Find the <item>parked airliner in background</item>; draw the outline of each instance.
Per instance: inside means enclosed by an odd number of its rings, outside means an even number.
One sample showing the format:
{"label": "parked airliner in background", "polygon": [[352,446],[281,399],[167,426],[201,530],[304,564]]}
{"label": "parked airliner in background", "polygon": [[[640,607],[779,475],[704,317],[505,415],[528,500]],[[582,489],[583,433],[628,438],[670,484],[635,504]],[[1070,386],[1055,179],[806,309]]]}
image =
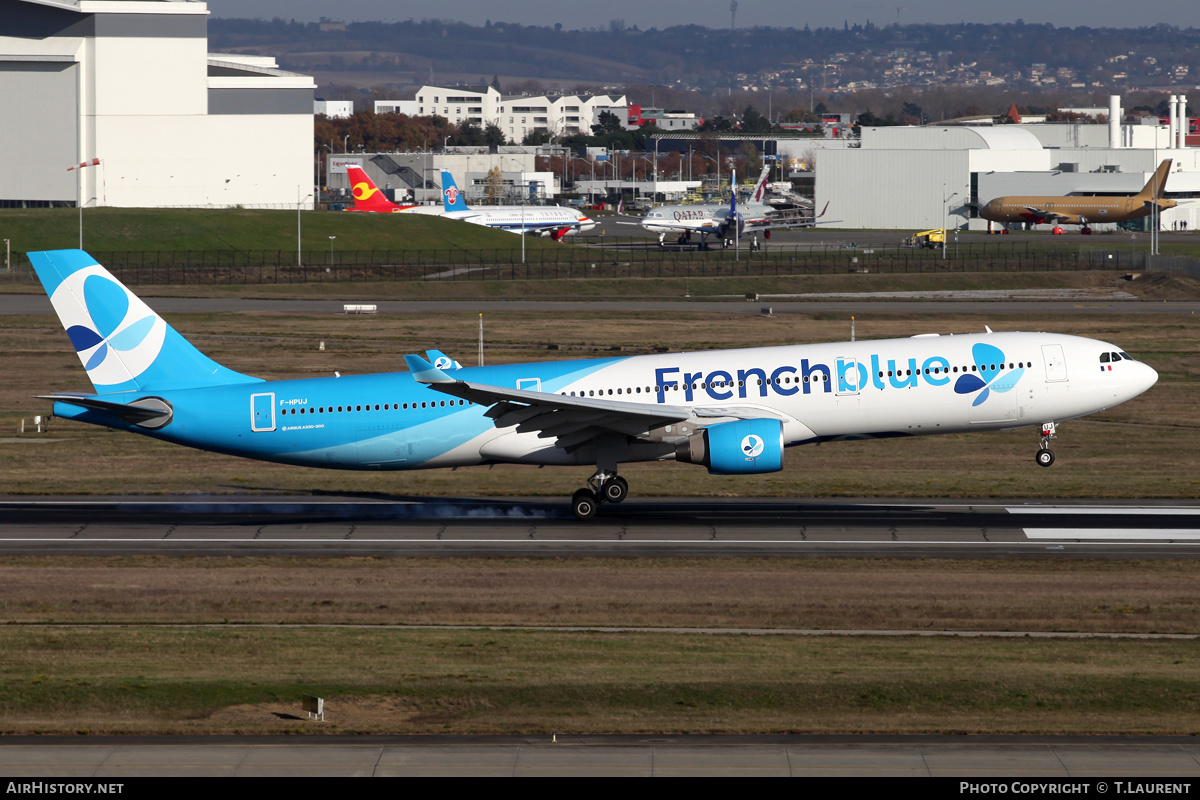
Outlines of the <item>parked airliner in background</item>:
{"label": "parked airliner in background", "polygon": [[409,211],[423,207],[412,204],[402,205],[388,200],[384,193],[377,187],[362,168],[355,165],[348,165],[347,170],[354,204],[351,210],[360,212],[379,213],[396,213]]}
{"label": "parked airliner in background", "polygon": [[1112,223],[1128,221],[1148,216],[1157,208],[1160,212],[1176,206],[1177,201],[1165,199],[1165,186],[1173,160],[1167,159],[1162,162],[1140,193],[1128,196],[1008,196],[995,198],[979,209],[980,216],[990,221],[1006,223],[1053,224],[1082,225],[1081,233],[1091,234],[1089,223]]}
{"label": "parked airliner in background", "polygon": [[664,245],[667,234],[677,235],[677,244],[689,243],[693,235],[699,236],[699,249],[707,249],[707,237],[712,236],[721,240],[723,247],[727,247],[744,234],[762,232],[769,239],[771,229],[810,227],[816,223],[815,218],[795,212],[779,210],[764,202],[770,167],[764,167],[750,199],[739,208],[737,202],[736,173],[731,181],[734,187],[730,203],[659,206],[650,209],[638,223],[644,228],[659,235],[659,246]]}
{"label": "parked airliner in background", "polygon": [[593,229],[597,223],[574,209],[557,206],[481,206],[474,208],[468,207],[450,172],[442,171],[442,193],[446,217],[516,233],[534,234],[549,237],[559,242],[566,235]]}
{"label": "parked airliner in background", "polygon": [[630,487],[617,473],[621,463],[674,460],[702,465],[716,475],[755,474],[781,470],[786,447],[826,441],[1041,427],[1040,465],[1054,462],[1048,446],[1060,422],[1100,411],[1138,396],[1157,381],[1156,371],[1109,343],[1074,336],[1044,333],[991,333],[800,345],[463,368],[440,352],[405,356],[410,372],[268,381],[231,371],[198,351],[89,255],[79,249],[28,254],[93,385],[94,392],[48,395],[58,416],[226,454],[303,466],[369,470],[400,470],[505,463],[596,467],[586,487],[574,493],[572,510],[579,519],[593,516],[601,502],[622,502]]}
{"label": "parked airliner in background", "polygon": [[390,213],[412,213],[440,216],[513,232],[548,236],[559,242],[563,236],[592,229],[595,225],[594,221],[572,209],[556,206],[490,206],[469,208],[449,171],[442,171],[442,186],[443,204],[439,206],[401,205],[390,202],[360,167],[350,164],[347,168],[355,200],[354,211]]}

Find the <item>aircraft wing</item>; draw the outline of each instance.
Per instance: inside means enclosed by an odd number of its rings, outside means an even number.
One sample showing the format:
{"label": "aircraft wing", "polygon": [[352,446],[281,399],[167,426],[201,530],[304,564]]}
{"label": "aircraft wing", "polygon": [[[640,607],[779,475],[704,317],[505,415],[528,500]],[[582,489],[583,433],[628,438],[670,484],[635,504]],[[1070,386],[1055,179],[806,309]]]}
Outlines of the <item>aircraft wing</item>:
{"label": "aircraft wing", "polygon": [[[537,432],[541,438],[556,437],[558,446],[573,449],[602,434],[614,432],[636,437],[651,436],[653,431],[667,425],[689,422],[698,429],[719,420],[765,418],[784,419],[764,408],[746,407],[716,407],[651,404],[592,397],[573,396],[503,387],[452,378],[417,355],[407,355],[405,360],[417,381],[446,394],[490,407],[486,413],[498,428],[516,426],[518,432]],[[661,440],[662,435],[654,434],[654,438]],[[686,432],[676,438],[686,438]]]}
{"label": "aircraft wing", "polygon": [[1047,210],[1029,206],[1026,206],[1026,211],[1045,222],[1065,221],[1068,217]]}
{"label": "aircraft wing", "polygon": [[820,215],[803,215],[780,212],[766,216],[747,220],[745,226],[745,231],[750,232],[769,230],[795,228],[811,227],[821,224],[830,224],[840,222],[840,220],[823,220],[824,214],[828,207],[828,202]]}

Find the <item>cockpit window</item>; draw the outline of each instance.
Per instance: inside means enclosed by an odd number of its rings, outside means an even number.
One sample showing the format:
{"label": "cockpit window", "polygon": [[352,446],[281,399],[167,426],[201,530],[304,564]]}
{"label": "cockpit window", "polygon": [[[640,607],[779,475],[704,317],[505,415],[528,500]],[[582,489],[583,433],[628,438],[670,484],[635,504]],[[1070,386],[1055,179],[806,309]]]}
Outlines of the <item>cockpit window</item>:
{"label": "cockpit window", "polygon": [[1132,357],[1127,353],[1123,351],[1122,351],[1118,354],[1124,359],[1133,361]]}
{"label": "cockpit window", "polygon": [[1111,354],[1107,352],[1100,354],[1100,363],[1109,363]]}

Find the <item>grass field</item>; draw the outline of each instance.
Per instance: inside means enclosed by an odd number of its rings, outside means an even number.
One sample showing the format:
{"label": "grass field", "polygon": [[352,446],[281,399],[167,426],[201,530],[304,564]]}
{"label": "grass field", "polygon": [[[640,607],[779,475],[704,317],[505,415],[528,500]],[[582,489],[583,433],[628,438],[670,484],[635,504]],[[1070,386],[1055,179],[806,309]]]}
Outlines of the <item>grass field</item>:
{"label": "grass field", "polygon": [[[464,560],[322,559],[18,559],[0,561],[0,607],[8,624],[0,629],[0,676],[7,690],[2,733],[694,733],[1200,733],[1200,663],[1195,640],[945,638],[538,630],[537,626],[576,625],[746,629],[1196,631],[1196,563],[893,561]],[[306,723],[299,706],[302,693],[326,697],[327,724]],[[414,624],[464,625],[467,629],[413,629]],[[514,624],[532,629],[489,630],[474,626]]]}
{"label": "grass field", "polygon": [[[297,245],[296,210],[148,208],[105,208],[83,209],[84,247],[91,251],[164,250],[281,250],[294,252]],[[307,251],[328,251],[329,236],[337,236],[337,249],[365,250],[513,248],[513,235],[422,215],[367,214],[350,212],[304,211],[302,215],[302,246]],[[11,239],[14,252],[78,247],[80,212],[70,208],[44,209],[0,209],[0,238]],[[1044,230],[1038,241],[1045,246],[1111,251],[1146,250],[1146,233],[1134,238],[1118,234],[1089,237],[1052,237]],[[1167,235],[1160,248],[1163,254],[1200,258],[1200,237]],[[603,213],[593,215],[610,236],[626,236],[633,232]],[[868,236],[878,231],[840,230],[821,226],[822,235],[848,238]],[[557,246],[547,240],[527,239],[528,248]],[[889,241],[898,240],[912,231],[887,231]],[[996,237],[985,238],[995,244]]]}
{"label": "grass field", "polygon": [[[83,211],[84,246],[88,251],[170,250],[281,250],[295,254],[297,243],[297,214],[295,210],[227,209],[134,209],[100,208]],[[302,244],[305,251],[329,252],[329,236],[336,236],[335,248],[359,250],[417,249],[509,249],[520,244],[512,234],[426,215],[398,215],[308,211],[301,213]],[[21,252],[79,247],[79,212],[74,209],[4,209],[0,211],[0,236],[11,240],[13,250]],[[528,248],[555,246],[546,240],[526,239]]]}

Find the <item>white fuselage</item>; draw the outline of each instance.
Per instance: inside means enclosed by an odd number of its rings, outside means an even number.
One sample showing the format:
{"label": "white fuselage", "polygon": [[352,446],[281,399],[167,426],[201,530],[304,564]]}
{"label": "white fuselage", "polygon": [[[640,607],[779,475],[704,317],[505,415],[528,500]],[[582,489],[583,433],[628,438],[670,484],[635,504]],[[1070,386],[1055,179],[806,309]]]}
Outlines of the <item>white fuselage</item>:
{"label": "white fuselage", "polygon": [[[822,441],[1015,429],[1077,418],[1120,404],[1147,390],[1157,379],[1157,373],[1145,364],[1129,359],[1106,360],[1120,348],[1099,341],[1057,334],[995,333],[979,335],[941,336],[640,356],[594,363],[569,382],[547,374],[540,385],[556,393],[630,403],[704,409],[710,420],[723,409],[781,419],[786,446]],[[520,427],[488,429],[442,464],[464,463],[483,454],[486,460],[509,460],[530,463],[587,463],[588,453],[576,459],[536,432],[521,432]],[[663,459],[644,443],[630,441],[623,461]],[[473,367],[455,371],[454,378],[472,381]],[[522,375],[536,376],[547,365],[527,365]],[[976,362],[975,352],[992,355],[983,365]]]}
{"label": "white fuselage", "polygon": [[439,206],[416,206],[399,212],[433,215],[516,232],[550,230],[561,228],[570,228],[576,231],[586,231],[595,227],[595,221],[572,209],[559,206],[499,206],[477,207],[462,211],[447,211]]}

